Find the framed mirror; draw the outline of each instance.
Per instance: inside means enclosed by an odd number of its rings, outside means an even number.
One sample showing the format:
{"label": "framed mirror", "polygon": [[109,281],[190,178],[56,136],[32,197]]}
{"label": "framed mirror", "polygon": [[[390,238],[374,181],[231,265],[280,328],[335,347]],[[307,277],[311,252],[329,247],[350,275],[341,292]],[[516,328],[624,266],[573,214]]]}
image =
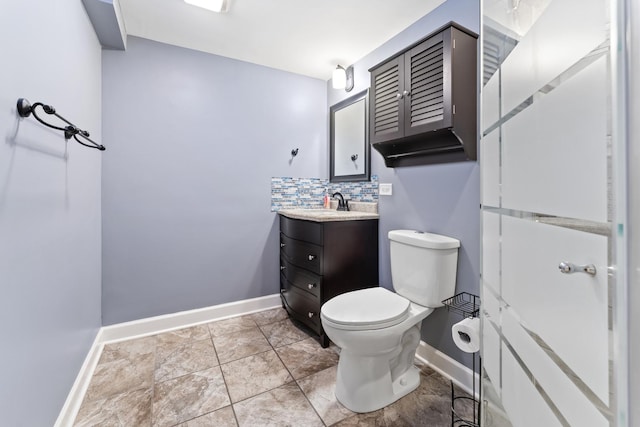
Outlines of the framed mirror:
{"label": "framed mirror", "polygon": [[370,181],[370,152],[368,122],[368,90],[365,90],[330,107],[330,182],[359,181]]}

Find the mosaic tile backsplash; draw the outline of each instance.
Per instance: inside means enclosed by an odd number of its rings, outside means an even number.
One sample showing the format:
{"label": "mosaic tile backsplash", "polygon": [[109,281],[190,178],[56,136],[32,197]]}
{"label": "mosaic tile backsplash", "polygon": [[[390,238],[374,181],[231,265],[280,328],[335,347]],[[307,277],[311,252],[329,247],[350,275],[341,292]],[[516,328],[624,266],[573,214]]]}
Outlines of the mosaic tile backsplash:
{"label": "mosaic tile backsplash", "polygon": [[322,208],[325,189],[328,191],[330,196],[335,192],[341,192],[345,199],[349,200],[365,202],[378,202],[378,177],[372,174],[370,182],[350,182],[330,183],[328,179],[310,178],[273,177],[271,180],[271,211],[277,211],[281,209],[302,208]]}

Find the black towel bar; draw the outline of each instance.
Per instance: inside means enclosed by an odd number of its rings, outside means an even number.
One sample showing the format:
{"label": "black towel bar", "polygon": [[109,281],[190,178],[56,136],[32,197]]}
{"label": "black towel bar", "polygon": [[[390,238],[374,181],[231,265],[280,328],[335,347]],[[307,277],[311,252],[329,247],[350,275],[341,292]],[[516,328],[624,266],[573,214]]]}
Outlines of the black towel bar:
{"label": "black towel bar", "polygon": [[[38,102],[32,105],[24,98],[19,98],[17,102],[17,110],[19,115],[24,118],[28,117],[33,113],[34,118],[45,126],[64,132],[65,139],[69,140],[69,139],[73,138],[80,144],[84,146],[102,151],[107,149],[102,145],[97,143],[89,138],[90,134],[76,126],[57,113],[55,109],[51,106]],[[65,127],[56,126],[46,122],[37,115],[35,110],[39,105],[46,114],[54,115],[67,124]],[[78,137],[82,137],[86,141],[81,141]]]}

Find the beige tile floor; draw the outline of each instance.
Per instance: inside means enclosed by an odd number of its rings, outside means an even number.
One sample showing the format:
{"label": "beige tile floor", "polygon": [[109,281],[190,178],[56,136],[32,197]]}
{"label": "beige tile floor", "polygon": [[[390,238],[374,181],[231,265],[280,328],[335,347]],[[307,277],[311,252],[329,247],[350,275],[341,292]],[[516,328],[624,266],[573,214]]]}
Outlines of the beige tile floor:
{"label": "beige tile floor", "polygon": [[143,338],[106,345],[100,359],[75,421],[75,426],[178,426],[185,427],[218,426],[222,427],[311,426],[450,426],[450,386],[448,381],[428,367],[421,367],[421,385],[417,390],[385,408],[366,414],[355,414],[336,402],[334,395],[336,370],[340,351],[333,345],[325,349],[292,323],[283,309],[274,309],[250,315],[214,322]]}

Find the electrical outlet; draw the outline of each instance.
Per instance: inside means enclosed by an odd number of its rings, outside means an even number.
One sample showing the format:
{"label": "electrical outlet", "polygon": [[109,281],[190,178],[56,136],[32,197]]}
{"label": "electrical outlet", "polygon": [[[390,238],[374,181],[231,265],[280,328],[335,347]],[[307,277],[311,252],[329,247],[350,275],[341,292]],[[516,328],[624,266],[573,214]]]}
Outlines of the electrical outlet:
{"label": "electrical outlet", "polygon": [[379,195],[392,195],[392,184],[390,183],[380,183],[379,186]]}

